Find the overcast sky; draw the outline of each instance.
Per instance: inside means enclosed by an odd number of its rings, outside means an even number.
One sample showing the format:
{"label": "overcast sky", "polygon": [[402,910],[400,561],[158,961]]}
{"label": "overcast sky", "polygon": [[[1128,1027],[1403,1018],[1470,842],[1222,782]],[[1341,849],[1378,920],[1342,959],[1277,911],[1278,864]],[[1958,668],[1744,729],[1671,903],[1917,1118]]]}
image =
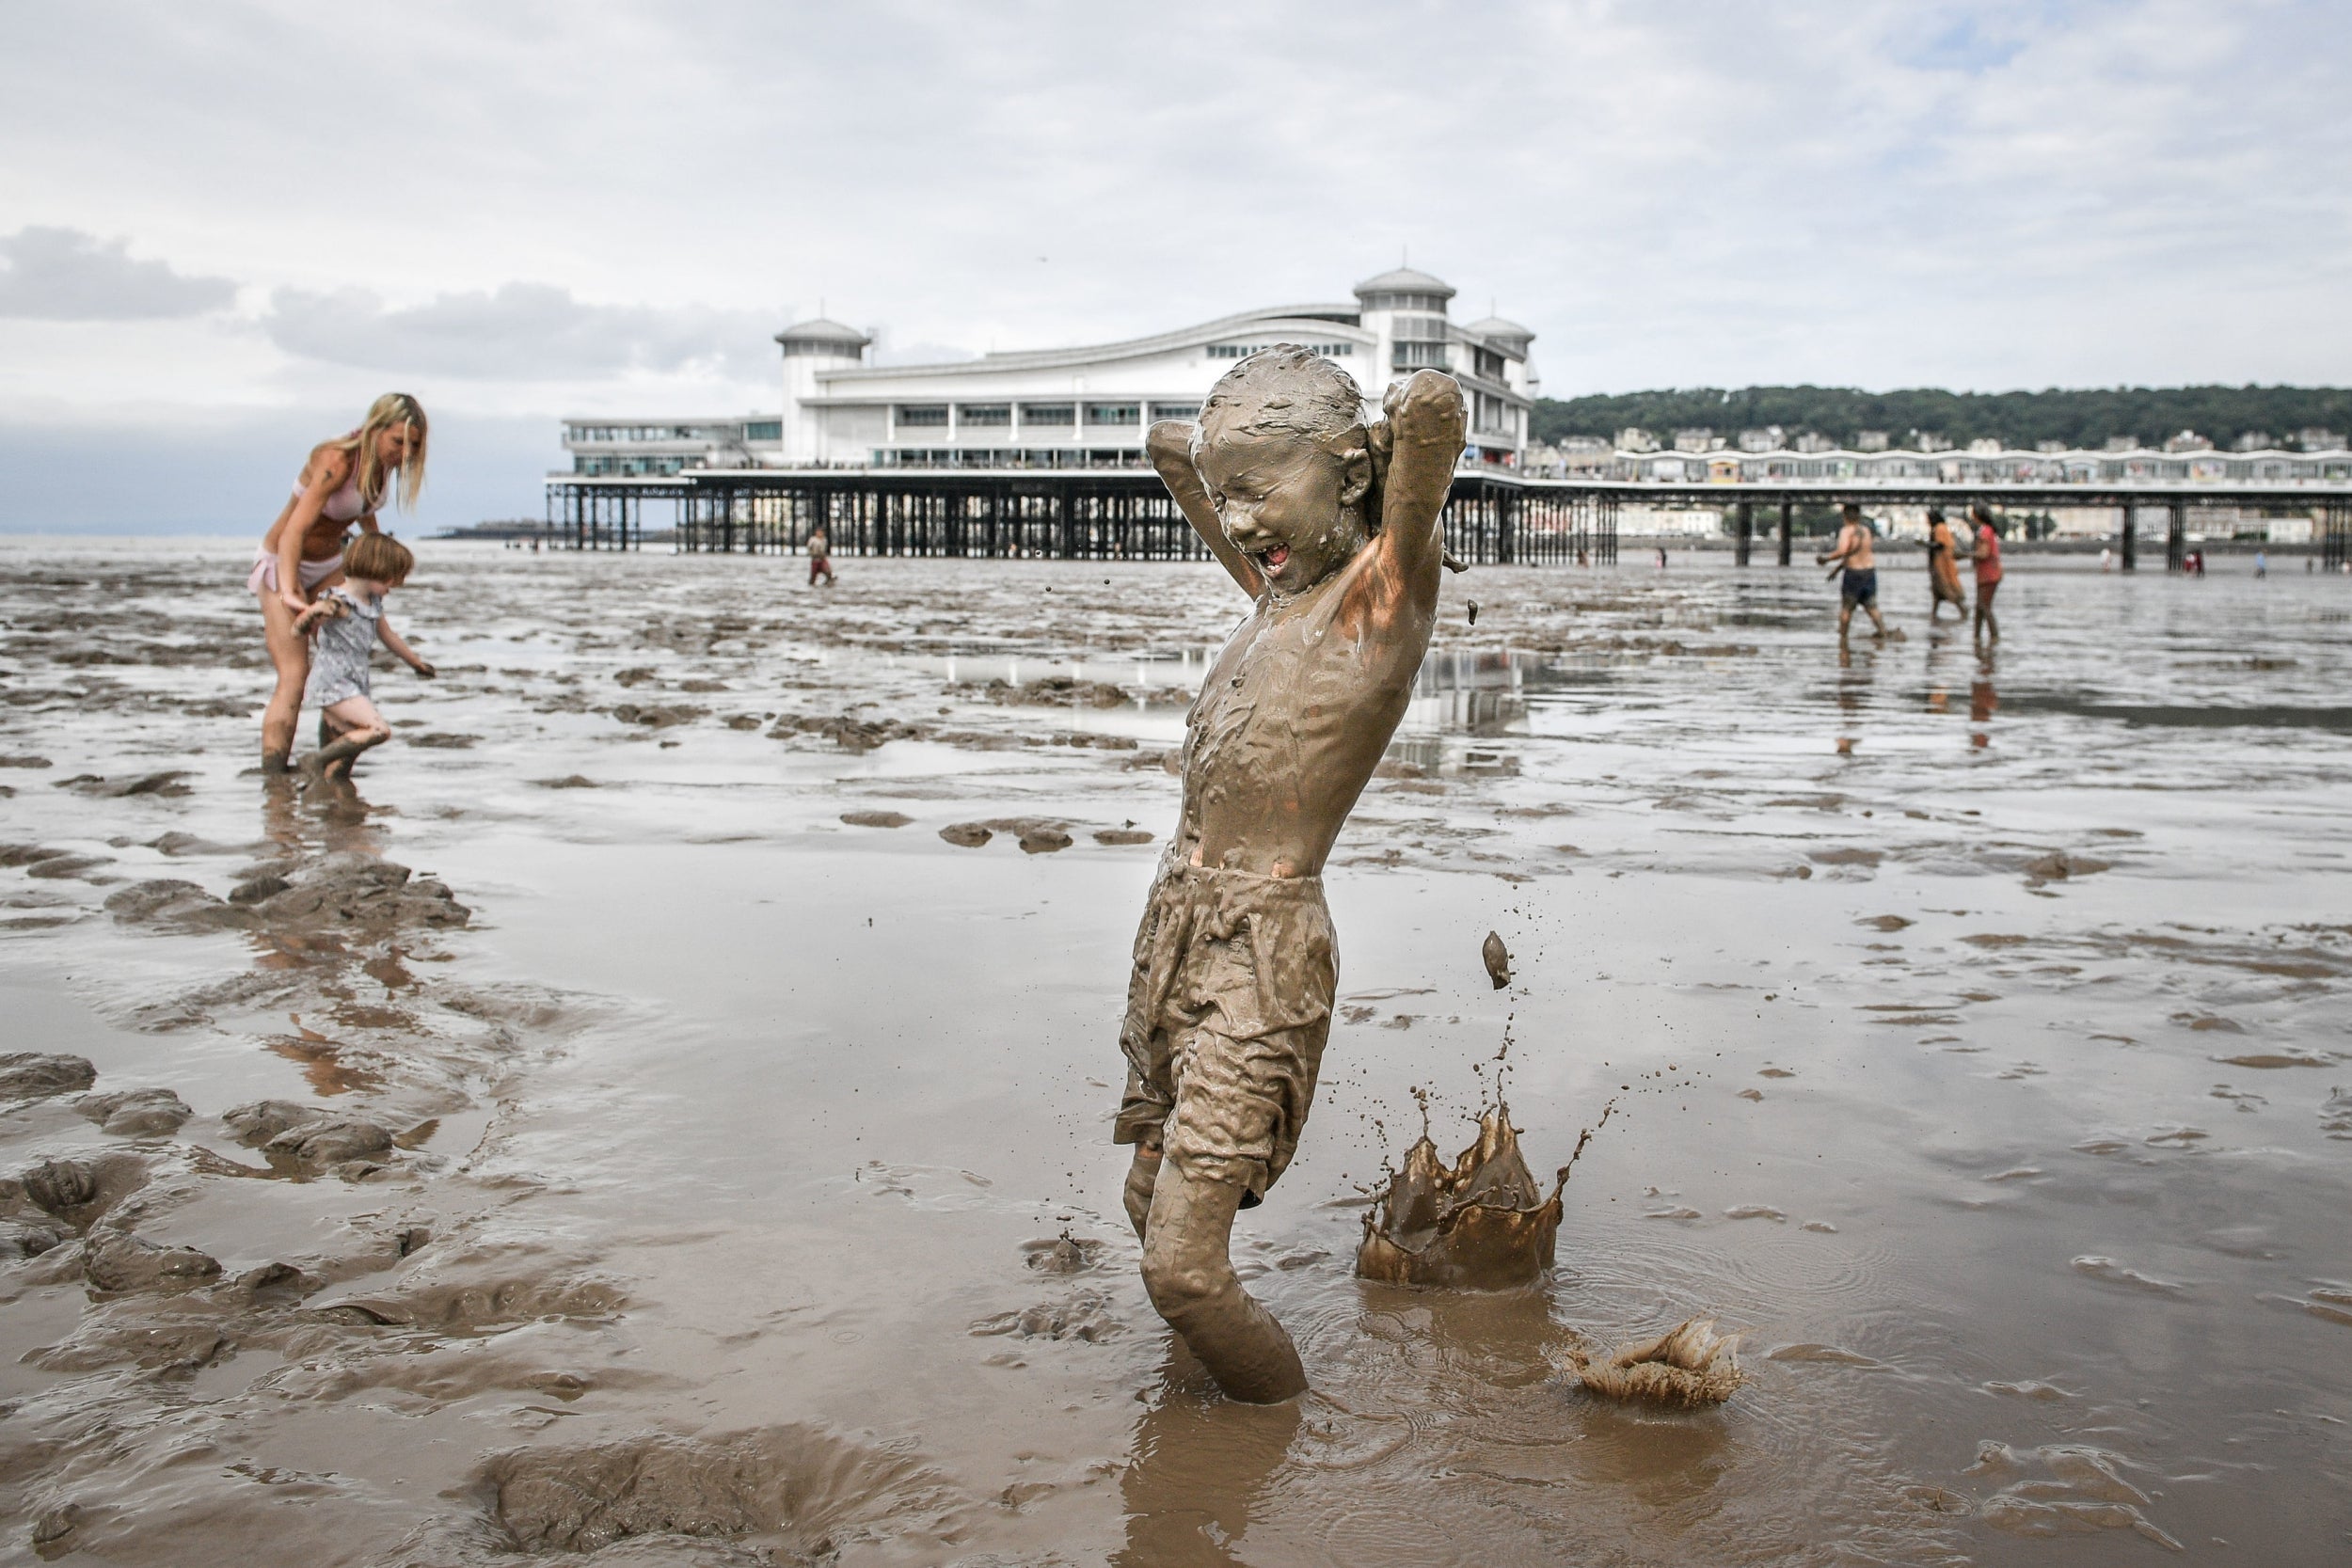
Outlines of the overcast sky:
{"label": "overcast sky", "polygon": [[728,413],[776,405],[773,330],[818,309],[875,331],[897,358],[1063,344],[1147,333],[1266,303],[1335,298],[1403,255],[1455,283],[1464,319],[1496,309],[1531,326],[1547,393],[1774,382],[1970,388],[2352,380],[2351,7],[2330,0],[2102,0],[1962,4],[1836,0],[1302,5],[785,4],[771,0],[146,4],[0,2],[0,529],[262,528],[310,442],[347,429],[377,390],[418,392],[437,421],[423,527],[537,512],[561,413]]}

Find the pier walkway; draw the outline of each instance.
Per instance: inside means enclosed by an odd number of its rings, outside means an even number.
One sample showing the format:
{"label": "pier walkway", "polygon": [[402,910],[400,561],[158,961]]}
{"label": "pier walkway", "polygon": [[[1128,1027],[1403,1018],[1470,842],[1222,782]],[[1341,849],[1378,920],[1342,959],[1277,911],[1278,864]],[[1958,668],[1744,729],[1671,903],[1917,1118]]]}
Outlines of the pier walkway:
{"label": "pier walkway", "polygon": [[[546,526],[552,544],[581,550],[637,548],[644,540],[647,503],[669,508],[677,550],[776,553],[798,550],[819,523],[839,554],[1111,560],[1202,560],[1208,555],[1151,469],[699,468],[664,476],[549,474],[546,482]],[[2329,570],[2352,561],[2352,484],[2174,483],[1966,484],[1929,481],[1653,482],[1526,478],[1503,471],[1468,469],[1457,474],[1443,517],[1447,546],[1462,561],[1482,564],[1614,564],[1621,508],[1720,510],[1731,517],[1738,564],[1749,565],[1759,535],[1789,564],[1795,508],[1817,505],[1942,505],[1957,522],[1969,502],[1982,501],[2004,513],[2107,507],[2120,513],[2122,566],[2138,567],[2143,523],[2162,533],[2167,567],[2182,566],[2190,509],[2224,505],[2317,511],[2320,549]]]}

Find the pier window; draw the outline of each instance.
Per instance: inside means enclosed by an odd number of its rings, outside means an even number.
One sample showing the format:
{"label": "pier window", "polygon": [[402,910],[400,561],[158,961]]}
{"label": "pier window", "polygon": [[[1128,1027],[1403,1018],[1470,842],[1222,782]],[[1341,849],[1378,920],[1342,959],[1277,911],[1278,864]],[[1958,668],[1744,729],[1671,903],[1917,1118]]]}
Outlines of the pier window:
{"label": "pier window", "polygon": [[[1212,358],[1241,358],[1276,345],[1273,341],[1249,343],[1213,343],[1206,346],[1205,355]],[[1351,356],[1354,344],[1343,341],[1302,344],[1309,352],[1323,357],[1333,358]]]}
{"label": "pier window", "polygon": [[1393,346],[1392,368],[1398,370],[1423,368],[1444,369],[1447,364],[1446,344],[1437,341],[1398,341]]}
{"label": "pier window", "polygon": [[749,420],[744,427],[744,439],[751,441],[776,441],[782,438],[782,420]]}
{"label": "pier window", "polygon": [[1140,423],[1140,409],[1138,404],[1131,403],[1091,404],[1087,405],[1087,424],[1090,427],[1134,427]]}
{"label": "pier window", "polygon": [[1025,426],[1073,426],[1075,421],[1074,404],[1033,404],[1022,405],[1022,421]]}
{"label": "pier window", "polygon": [[1199,419],[1200,405],[1196,403],[1155,403],[1151,405],[1152,420],[1190,420]]}
{"label": "pier window", "polygon": [[961,425],[971,427],[1009,427],[1011,416],[1010,405],[1007,404],[967,404],[959,406],[958,416]]}
{"label": "pier window", "polygon": [[946,428],[949,421],[948,406],[945,404],[901,404],[896,406],[896,424],[902,428]]}

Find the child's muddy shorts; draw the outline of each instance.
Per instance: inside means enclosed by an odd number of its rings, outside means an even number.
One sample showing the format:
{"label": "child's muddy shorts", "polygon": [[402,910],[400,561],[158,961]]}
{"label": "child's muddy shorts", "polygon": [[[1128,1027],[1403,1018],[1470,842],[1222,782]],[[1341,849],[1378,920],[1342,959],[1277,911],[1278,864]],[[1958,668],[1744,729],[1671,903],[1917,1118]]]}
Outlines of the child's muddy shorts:
{"label": "child's muddy shorts", "polygon": [[1335,939],[1319,878],[1273,879],[1241,872],[1181,865],[1164,870],[1152,889],[1137,936],[1121,1042],[1130,1069],[1113,1139],[1120,1144],[1160,1139],[1165,1155],[1190,1178],[1232,1181],[1260,1197],[1288,1166],[1311,1106],[1329,1026],[1338,971]]}

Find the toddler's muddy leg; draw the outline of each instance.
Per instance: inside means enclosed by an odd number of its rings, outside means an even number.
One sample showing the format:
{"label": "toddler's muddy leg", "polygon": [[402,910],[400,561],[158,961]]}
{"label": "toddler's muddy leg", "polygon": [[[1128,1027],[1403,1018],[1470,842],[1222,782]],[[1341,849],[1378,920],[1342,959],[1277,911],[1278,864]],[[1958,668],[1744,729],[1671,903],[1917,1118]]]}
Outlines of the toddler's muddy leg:
{"label": "toddler's muddy leg", "polygon": [[1245,1189],[1237,1182],[1204,1180],[1188,1175],[1179,1165],[1167,1162],[1158,1173],[1146,1226],[1143,1274],[1152,1303],[1232,1400],[1269,1404],[1295,1397],[1308,1387],[1303,1368],[1291,1338],[1270,1313],[1244,1291],[1229,1259],[1230,1232]]}
{"label": "toddler's muddy leg", "polygon": [[347,773],[352,760],[369,749],[389,739],[389,729],[379,724],[346,732],[343,736],[313,752],[306,761],[306,770],[318,777],[340,777]]}
{"label": "toddler's muddy leg", "polygon": [[1161,1148],[1157,1142],[1138,1142],[1135,1147],[1134,1158],[1124,1186],[1123,1200],[1126,1212],[1139,1240],[1147,1236],[1147,1225],[1162,1159]]}

